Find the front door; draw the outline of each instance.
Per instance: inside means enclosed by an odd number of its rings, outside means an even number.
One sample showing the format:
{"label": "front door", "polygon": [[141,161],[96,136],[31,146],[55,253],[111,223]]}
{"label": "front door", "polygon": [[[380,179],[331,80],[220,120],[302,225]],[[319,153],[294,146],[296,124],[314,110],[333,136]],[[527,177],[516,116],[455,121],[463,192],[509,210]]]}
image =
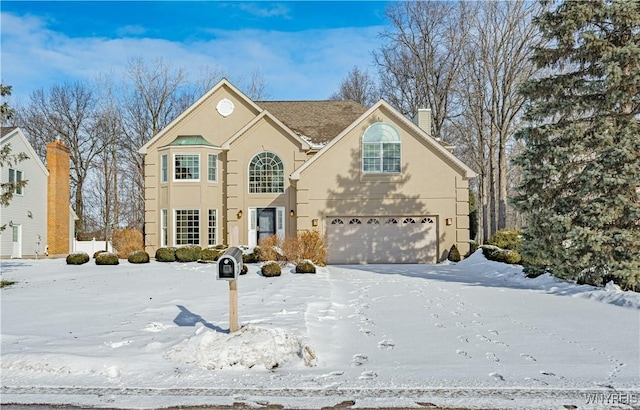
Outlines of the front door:
{"label": "front door", "polygon": [[22,234],[20,225],[13,225],[12,230],[12,240],[13,244],[12,253],[12,258],[22,258],[22,237],[21,239]]}
{"label": "front door", "polygon": [[276,208],[257,208],[257,239],[258,243],[263,238],[271,236],[276,234]]}

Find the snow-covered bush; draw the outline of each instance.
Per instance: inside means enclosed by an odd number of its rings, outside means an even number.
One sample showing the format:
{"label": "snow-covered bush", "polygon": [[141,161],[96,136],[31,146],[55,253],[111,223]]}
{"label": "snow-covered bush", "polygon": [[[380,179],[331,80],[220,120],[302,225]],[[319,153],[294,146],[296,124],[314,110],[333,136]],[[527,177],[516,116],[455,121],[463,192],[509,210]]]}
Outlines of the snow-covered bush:
{"label": "snow-covered bush", "polygon": [[495,261],[500,262],[511,264],[518,264],[521,260],[521,256],[517,250],[504,249],[491,245],[482,245],[483,254],[487,259]]}
{"label": "snow-covered bush", "polygon": [[206,248],[208,249],[203,249],[201,253],[200,259],[204,261],[217,261],[222,254],[224,254],[225,250],[224,249],[210,248]]}
{"label": "snow-covered bush", "polygon": [[243,264],[241,270],[239,274],[242,275],[244,275],[248,273],[248,268],[247,266]]}
{"label": "snow-covered bush", "polygon": [[458,262],[461,260],[461,256],[459,251],[456,245],[454,244],[453,244],[448,254],[448,260],[454,262]]}
{"label": "snow-covered bush", "polygon": [[94,251],[93,258],[94,260],[99,254],[105,252],[109,252],[106,250],[99,250],[95,252]]}
{"label": "snow-covered bush", "polygon": [[155,259],[160,262],[172,262],[176,261],[176,250],[178,250],[174,247],[161,247],[163,248],[158,248],[155,255]]}
{"label": "snow-covered bush", "polygon": [[148,253],[144,251],[138,250],[129,253],[128,258],[128,262],[136,264],[145,263],[149,263],[150,259],[150,257]]}
{"label": "snow-covered bush", "polygon": [[102,252],[97,255],[95,259],[95,264],[98,265],[117,265],[119,264],[119,260],[118,255],[115,254],[110,252]]}
{"label": "snow-covered bush", "polygon": [[301,261],[297,263],[296,268],[296,272],[299,273],[316,273],[316,268],[312,261],[307,259]]}
{"label": "snow-covered bush", "polygon": [[76,252],[69,254],[66,258],[66,262],[67,264],[76,265],[81,265],[88,262],[90,258],[88,254],[84,252]]}
{"label": "snow-covered bush", "polygon": [[256,263],[261,261],[261,251],[260,247],[256,246],[251,252],[243,253],[243,263]]}
{"label": "snow-covered bush", "polygon": [[201,258],[202,249],[196,245],[189,245],[187,246],[178,248],[176,251],[176,260],[180,262],[194,262]]}
{"label": "snow-covered bush", "polygon": [[262,274],[263,276],[268,277],[280,276],[281,274],[281,267],[279,263],[275,261],[268,261],[263,264],[261,268]]}

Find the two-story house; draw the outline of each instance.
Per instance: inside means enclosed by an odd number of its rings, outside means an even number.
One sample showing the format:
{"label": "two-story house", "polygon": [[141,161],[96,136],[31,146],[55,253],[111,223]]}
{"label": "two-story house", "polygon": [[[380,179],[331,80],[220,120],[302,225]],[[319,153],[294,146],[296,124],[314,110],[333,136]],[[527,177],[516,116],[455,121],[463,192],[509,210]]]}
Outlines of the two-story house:
{"label": "two-story house", "polygon": [[204,247],[222,243],[255,246],[261,238],[269,235],[294,236],[298,231],[317,229],[326,236],[329,248],[328,263],[433,263],[442,259],[454,243],[463,254],[469,250],[468,187],[474,172],[453,155],[451,151],[430,136],[430,111],[422,110],[415,116],[415,123],[381,100],[369,109],[351,101],[253,101],[226,80],[222,80],[140,149],[145,158],[145,240],[147,251],[153,254],[158,247],[195,244]]}

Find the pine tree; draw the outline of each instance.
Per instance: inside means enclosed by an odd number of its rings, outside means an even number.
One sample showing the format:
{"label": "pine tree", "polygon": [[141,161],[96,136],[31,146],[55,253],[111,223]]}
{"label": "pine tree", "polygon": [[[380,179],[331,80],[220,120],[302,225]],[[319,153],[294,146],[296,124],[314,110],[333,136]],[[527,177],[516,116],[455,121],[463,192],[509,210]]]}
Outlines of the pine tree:
{"label": "pine tree", "polygon": [[522,257],[531,264],[525,270],[530,274],[538,274],[546,269],[559,277],[600,285],[611,279],[625,287],[640,289],[640,37],[640,1],[595,0],[586,2],[566,1],[540,15],[536,20],[546,42],[535,48],[534,61],[547,75],[530,80],[521,90],[530,102],[525,116],[530,125],[517,135],[526,143],[526,148],[516,161],[523,171],[519,192],[514,201],[516,207],[528,216]]}

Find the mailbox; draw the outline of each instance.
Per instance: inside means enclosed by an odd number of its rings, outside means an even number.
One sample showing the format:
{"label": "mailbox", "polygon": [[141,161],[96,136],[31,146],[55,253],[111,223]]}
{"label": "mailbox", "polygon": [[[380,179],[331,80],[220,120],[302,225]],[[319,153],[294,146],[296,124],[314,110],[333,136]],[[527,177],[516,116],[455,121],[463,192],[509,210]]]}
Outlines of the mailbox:
{"label": "mailbox", "polygon": [[217,262],[217,279],[222,280],[237,280],[238,277],[242,268],[243,260],[243,254],[242,250],[236,247],[229,247],[222,256],[220,256]]}

